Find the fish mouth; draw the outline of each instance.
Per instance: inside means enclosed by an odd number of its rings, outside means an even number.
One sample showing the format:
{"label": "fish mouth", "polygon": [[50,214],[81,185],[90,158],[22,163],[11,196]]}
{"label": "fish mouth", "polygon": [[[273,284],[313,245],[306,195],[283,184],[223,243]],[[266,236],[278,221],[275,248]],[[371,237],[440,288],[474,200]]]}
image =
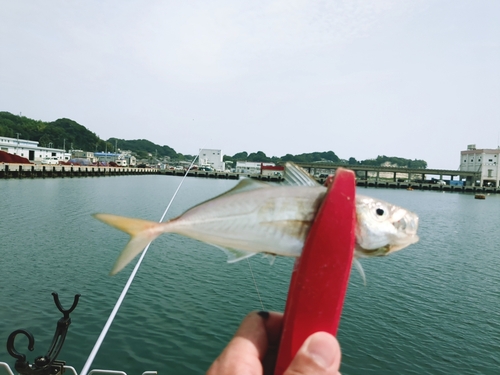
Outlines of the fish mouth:
{"label": "fish mouth", "polygon": [[378,257],[385,256],[393,252],[395,252],[419,241],[419,237],[415,234],[408,237],[406,237],[405,240],[400,242],[401,243],[388,244],[384,246],[374,249],[368,249],[362,248],[358,246],[355,251],[357,256],[362,257]]}
{"label": "fish mouth", "polygon": [[390,253],[391,252],[391,248],[390,244],[385,246],[374,249],[366,249],[359,247],[356,248],[356,252],[358,256],[363,257],[369,257],[384,256]]}

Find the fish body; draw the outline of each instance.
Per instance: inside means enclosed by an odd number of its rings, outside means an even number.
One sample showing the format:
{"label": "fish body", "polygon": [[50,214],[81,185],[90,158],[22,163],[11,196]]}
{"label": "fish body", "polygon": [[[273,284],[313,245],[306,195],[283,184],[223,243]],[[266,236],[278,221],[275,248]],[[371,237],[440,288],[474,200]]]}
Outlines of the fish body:
{"label": "fish body", "polygon": [[[105,214],[93,215],[98,219],[130,234],[131,239],[120,255],[110,274],[115,274],[122,269],[154,239],[164,233],[177,233],[219,247],[227,253],[229,263],[260,253],[296,257],[300,256],[309,229],[328,189],[315,183],[307,186],[277,186],[245,178],[234,188],[219,196],[195,206],[179,216],[164,223],[160,223]],[[417,242],[418,216],[400,207],[373,198],[356,195],[356,213],[357,219],[355,257],[383,256]]]}

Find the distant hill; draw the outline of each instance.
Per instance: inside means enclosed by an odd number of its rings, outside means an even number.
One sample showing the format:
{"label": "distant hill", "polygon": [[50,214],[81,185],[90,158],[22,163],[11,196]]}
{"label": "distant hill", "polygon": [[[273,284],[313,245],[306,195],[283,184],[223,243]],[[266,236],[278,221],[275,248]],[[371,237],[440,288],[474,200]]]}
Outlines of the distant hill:
{"label": "distant hill", "polygon": [[139,158],[147,158],[149,154],[161,158],[166,156],[172,159],[178,159],[182,160],[187,158],[191,159],[195,156],[185,155],[178,153],[172,148],[166,145],[162,146],[155,144],[148,140],[143,139],[137,140],[126,140],[114,138],[110,138],[108,142],[114,145],[116,144],[118,149],[125,150],[129,150],[135,152]]}
{"label": "distant hill", "polygon": [[9,137],[16,138],[18,132],[20,138],[34,141],[38,141],[40,146],[45,147],[63,148],[70,149],[70,148],[91,151],[102,150],[106,149],[106,142],[102,140],[94,133],[72,120],[63,118],[52,122],[45,122],[38,120],[33,120],[23,116],[17,116],[7,112],[0,112],[0,135]]}
{"label": "distant hill", "polygon": [[[20,138],[39,142],[40,146],[57,148],[76,149],[87,151],[115,151],[115,147],[122,150],[130,150],[140,159],[147,158],[149,154],[160,159],[168,157],[172,160],[191,160],[193,156],[180,154],[167,145],[161,146],[145,139],[135,140],[126,140],[115,138],[103,140],[83,126],[72,120],[64,118],[51,122],[46,122],[12,114],[8,112],[0,112],[0,136],[16,138],[18,132]],[[339,163],[349,165],[366,165],[375,166],[385,164],[401,167],[422,168],[427,168],[427,163],[423,160],[416,159],[412,160],[396,157],[380,156],[376,158],[359,161],[352,157],[348,159],[341,159],[332,151],[305,153],[297,155],[286,154],[280,157],[274,156],[270,157],[261,151],[249,154],[244,151],[231,156],[225,154],[224,161],[239,161],[272,162],[277,163],[289,161],[296,162],[324,162]]]}

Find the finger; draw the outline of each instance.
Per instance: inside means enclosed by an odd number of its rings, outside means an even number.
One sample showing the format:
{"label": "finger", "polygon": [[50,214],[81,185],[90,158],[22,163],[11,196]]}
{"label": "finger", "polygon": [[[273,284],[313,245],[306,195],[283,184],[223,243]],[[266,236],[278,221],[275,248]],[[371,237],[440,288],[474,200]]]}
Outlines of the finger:
{"label": "finger", "polygon": [[341,356],[340,348],[338,342],[334,336],[325,332],[316,332],[307,339],[297,353],[295,357],[284,375],[338,375],[339,371]]}
{"label": "finger", "polygon": [[268,349],[268,336],[272,339],[278,342],[281,331],[282,314],[270,312],[272,313],[263,312],[259,313],[254,312],[247,315],[241,324],[235,335],[218,358],[214,362],[208,371],[206,375],[224,375],[229,374],[256,375],[261,375],[263,371],[261,361]]}
{"label": "finger", "polygon": [[256,314],[262,318],[265,330],[267,334],[267,341],[270,346],[278,346],[280,341],[282,332],[283,324],[283,313],[275,312],[271,312],[261,311]]}

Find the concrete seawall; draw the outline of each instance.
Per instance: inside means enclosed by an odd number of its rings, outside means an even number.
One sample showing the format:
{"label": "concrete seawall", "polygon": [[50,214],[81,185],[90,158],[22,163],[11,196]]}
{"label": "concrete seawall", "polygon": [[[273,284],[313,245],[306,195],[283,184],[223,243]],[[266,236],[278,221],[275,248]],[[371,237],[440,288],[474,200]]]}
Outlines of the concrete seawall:
{"label": "concrete seawall", "polygon": [[8,179],[9,178],[32,178],[81,177],[132,175],[155,174],[159,173],[156,169],[146,168],[118,167],[90,166],[47,165],[1,163],[0,163],[0,178]]}
{"label": "concrete seawall", "polygon": [[[5,163],[0,163],[0,179],[19,178],[61,178],[84,177],[98,177],[128,175],[146,175],[157,174],[167,176],[184,176],[185,171],[177,170],[161,170],[150,168],[118,167],[86,166],[46,165]],[[401,182],[374,180],[364,180],[358,179],[355,184],[359,187],[391,188],[395,189],[422,190],[453,192],[486,193],[496,193],[500,194],[500,188],[475,186],[454,186],[424,183],[406,182]],[[273,178],[228,172],[192,170],[188,173],[188,177],[194,177],[220,179],[232,179],[237,180],[241,177],[250,177],[264,181],[281,181]],[[325,178],[318,178],[317,180],[320,184],[324,183]]]}
{"label": "concrete seawall", "polygon": [[[206,171],[198,170],[190,170],[187,175],[189,177],[213,178],[218,179],[239,179],[240,177],[239,173],[229,172]],[[183,170],[162,170],[157,173],[162,175],[171,176],[184,176],[186,172]]]}

